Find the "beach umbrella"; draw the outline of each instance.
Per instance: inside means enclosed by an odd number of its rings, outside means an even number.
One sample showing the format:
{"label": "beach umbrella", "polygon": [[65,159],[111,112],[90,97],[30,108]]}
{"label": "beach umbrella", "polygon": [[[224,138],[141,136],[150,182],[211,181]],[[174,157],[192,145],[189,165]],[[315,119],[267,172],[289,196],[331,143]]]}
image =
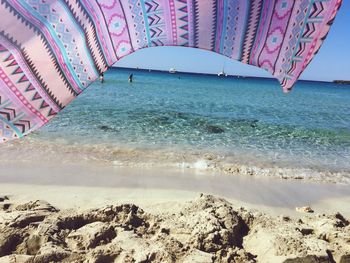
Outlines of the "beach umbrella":
{"label": "beach umbrella", "polygon": [[121,58],[142,48],[160,46],[178,46],[198,48],[215,52],[236,60],[265,69],[278,79],[285,92],[290,90],[319,49],[328,32],[342,1],[338,0],[0,0],[0,141],[2,142],[21,137],[44,125],[80,94],[105,71]]}

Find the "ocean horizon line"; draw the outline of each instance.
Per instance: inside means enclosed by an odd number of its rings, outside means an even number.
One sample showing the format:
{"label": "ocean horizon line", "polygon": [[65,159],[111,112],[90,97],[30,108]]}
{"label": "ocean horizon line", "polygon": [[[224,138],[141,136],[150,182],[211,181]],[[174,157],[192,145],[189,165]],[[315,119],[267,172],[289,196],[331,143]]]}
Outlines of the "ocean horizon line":
{"label": "ocean horizon line", "polygon": [[[187,75],[200,76],[215,77],[224,78],[243,79],[264,80],[269,80],[278,83],[278,80],[273,77],[249,76],[251,75],[234,75],[228,74],[227,76],[223,77],[218,76],[218,74],[214,73],[189,72],[185,71],[177,71],[174,73],[170,73],[169,70],[151,69],[141,68],[125,67],[121,67],[113,66],[109,68],[112,70],[131,70],[141,72],[152,72],[166,74],[176,74]],[[319,80],[299,79],[298,82],[311,83],[319,83],[336,84],[342,86],[347,86],[336,80],[329,81]]]}

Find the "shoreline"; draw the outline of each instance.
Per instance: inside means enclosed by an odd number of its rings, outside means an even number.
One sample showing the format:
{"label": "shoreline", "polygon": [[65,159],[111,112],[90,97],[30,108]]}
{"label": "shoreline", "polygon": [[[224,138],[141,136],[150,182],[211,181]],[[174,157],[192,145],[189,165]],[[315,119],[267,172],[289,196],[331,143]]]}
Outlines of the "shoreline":
{"label": "shoreline", "polygon": [[[4,172],[0,174],[0,193],[14,195],[29,194],[30,199],[34,198],[31,193],[41,193],[45,188],[49,188],[53,191],[60,188],[65,189],[71,187],[79,189],[102,189],[99,193],[105,191],[112,193],[124,189],[123,192],[133,192],[164,191],[164,195],[167,196],[166,191],[183,191],[193,198],[195,194],[203,193],[217,195],[226,199],[236,201],[254,208],[267,208],[266,211],[273,211],[283,213],[295,214],[295,207],[304,206],[316,207],[319,212],[340,212],[350,217],[350,207],[346,204],[350,202],[350,189],[347,185],[328,183],[310,182],[302,180],[289,180],[273,178],[241,175],[228,175],[212,173],[199,169],[188,169],[182,170],[170,168],[120,167],[112,167],[82,163],[58,165],[54,163],[15,163],[11,165],[0,163],[0,169]],[[34,186],[40,190],[32,192],[31,190]],[[45,199],[44,195],[36,197],[36,199]],[[11,189],[11,191],[6,193],[6,189]],[[121,199],[120,194],[116,199]],[[47,197],[50,194],[45,191]]]}
{"label": "shoreline", "polygon": [[292,160],[282,155],[277,157],[257,155],[254,153],[248,154],[244,152],[229,152],[218,149],[190,149],[179,147],[172,147],[166,148],[124,145],[93,144],[85,144],[39,140],[31,138],[25,138],[24,140],[10,143],[2,146],[0,150],[0,166],[5,172],[8,166],[32,164],[39,166],[43,163],[52,166],[57,166],[56,160],[65,165],[74,165],[104,167],[111,169],[152,169],[165,170],[170,169],[182,173],[199,173],[220,176],[244,176],[248,177],[281,179],[286,180],[350,185],[350,168],[333,168],[323,164],[321,160],[307,160],[301,165],[301,160]]}

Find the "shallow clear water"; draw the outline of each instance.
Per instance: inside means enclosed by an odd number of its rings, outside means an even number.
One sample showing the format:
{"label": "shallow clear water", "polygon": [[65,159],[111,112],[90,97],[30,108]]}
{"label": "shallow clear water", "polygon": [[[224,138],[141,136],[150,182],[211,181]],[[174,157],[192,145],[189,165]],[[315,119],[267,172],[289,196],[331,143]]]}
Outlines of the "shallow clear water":
{"label": "shallow clear water", "polygon": [[130,84],[127,81],[130,70],[113,70],[105,74],[105,84],[96,83],[58,115],[49,125],[29,137],[36,139],[96,145],[102,144],[160,148],[167,149],[177,148],[184,151],[203,150],[223,153],[234,156],[249,156],[252,161],[267,162],[277,165],[297,165],[303,167],[313,167],[335,171],[350,171],[350,88],[329,83],[299,82],[291,93],[283,94],[276,80],[222,78],[183,74],[174,75],[154,72],[134,72],[134,83]]}

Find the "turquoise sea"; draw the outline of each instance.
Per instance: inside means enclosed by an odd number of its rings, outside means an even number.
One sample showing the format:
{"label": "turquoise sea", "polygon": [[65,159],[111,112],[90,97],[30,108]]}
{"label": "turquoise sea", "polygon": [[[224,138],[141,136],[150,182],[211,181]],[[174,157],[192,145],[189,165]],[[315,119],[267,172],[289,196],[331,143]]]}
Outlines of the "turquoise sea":
{"label": "turquoise sea", "polygon": [[[111,69],[105,76],[105,84],[95,83],[83,94],[65,109],[47,126],[25,139],[33,142],[43,142],[62,145],[76,145],[76,157],[79,158],[79,145],[90,146],[95,150],[99,147],[118,147],[151,150],[160,150],[164,152],[180,151],[184,157],[192,152],[212,153],[218,156],[229,156],[233,162],[244,162],[258,166],[289,167],[305,168],[334,173],[339,172],[350,174],[350,87],[328,83],[300,81],[291,93],[284,94],[276,80],[269,79],[247,78],[220,78],[216,76],[183,74],[174,74],[123,69]],[[134,73],[134,83],[128,83],[128,75]]]}

